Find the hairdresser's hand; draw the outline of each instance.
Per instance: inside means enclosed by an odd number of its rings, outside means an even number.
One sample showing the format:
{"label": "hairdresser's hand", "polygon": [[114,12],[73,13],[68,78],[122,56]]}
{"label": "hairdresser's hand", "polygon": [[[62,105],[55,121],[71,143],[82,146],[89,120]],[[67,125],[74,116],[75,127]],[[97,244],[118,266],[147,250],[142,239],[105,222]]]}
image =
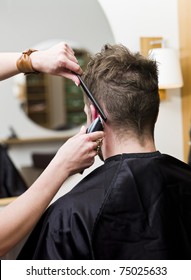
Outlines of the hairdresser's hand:
{"label": "hairdresser's hand", "polygon": [[94,159],[97,154],[96,150],[97,146],[98,145],[96,141],[103,138],[104,137],[104,133],[103,131],[99,131],[87,134],[86,133],[86,128],[82,127],[80,132],[68,140],[58,151],[55,157],[55,158],[60,165],[62,165],[62,171],[64,167],[64,170],[68,172],[68,176],[72,175],[73,174],[78,173],[89,167],[93,164],[95,159]]}
{"label": "hairdresser's hand", "polygon": [[82,70],[80,67],[76,58],[73,50],[65,43],[60,43],[52,47],[47,50],[34,52],[30,55],[33,68],[37,71],[54,75],[62,76],[72,80],[73,80],[78,86],[80,82],[76,76],[70,72],[72,71],[78,74],[82,74]]}

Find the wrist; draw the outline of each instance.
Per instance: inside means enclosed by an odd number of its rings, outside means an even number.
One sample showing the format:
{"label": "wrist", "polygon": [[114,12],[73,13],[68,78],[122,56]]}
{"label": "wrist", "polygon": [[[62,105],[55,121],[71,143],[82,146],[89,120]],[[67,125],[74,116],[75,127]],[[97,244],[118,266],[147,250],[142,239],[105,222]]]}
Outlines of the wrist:
{"label": "wrist", "polygon": [[72,171],[69,166],[68,161],[64,160],[63,157],[64,156],[59,156],[57,153],[50,163],[48,167],[53,171],[54,175],[55,176],[56,176],[58,180],[62,182],[71,175]]}
{"label": "wrist", "polygon": [[41,51],[37,51],[30,54],[32,55],[30,55],[32,67],[36,72],[43,72],[41,68],[42,68],[41,53]]}
{"label": "wrist", "polygon": [[34,73],[38,73],[34,67],[33,68],[33,64],[31,58],[31,57],[34,52],[37,52],[37,50],[31,49],[28,50],[23,52],[21,56],[17,59],[16,65],[18,69],[21,73],[29,74]]}

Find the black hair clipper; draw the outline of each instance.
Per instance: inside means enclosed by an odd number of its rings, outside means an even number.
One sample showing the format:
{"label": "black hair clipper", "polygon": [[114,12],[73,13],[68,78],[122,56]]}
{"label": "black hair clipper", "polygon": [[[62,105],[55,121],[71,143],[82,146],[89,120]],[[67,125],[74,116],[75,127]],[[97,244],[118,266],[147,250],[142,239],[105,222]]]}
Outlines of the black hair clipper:
{"label": "black hair clipper", "polygon": [[103,127],[101,119],[101,117],[97,117],[91,124],[88,128],[87,127],[86,133],[89,133],[97,131],[103,131]]}

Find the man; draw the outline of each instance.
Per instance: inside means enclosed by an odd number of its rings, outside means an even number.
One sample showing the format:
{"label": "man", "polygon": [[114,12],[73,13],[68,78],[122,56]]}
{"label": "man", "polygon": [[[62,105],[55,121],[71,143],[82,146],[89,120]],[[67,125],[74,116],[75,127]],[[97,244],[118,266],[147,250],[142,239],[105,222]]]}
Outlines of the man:
{"label": "man", "polygon": [[[154,138],[154,127],[158,115],[159,103],[157,65],[154,61],[144,58],[138,53],[132,54],[122,45],[106,46],[90,62],[84,77],[84,81],[103,110],[108,120],[103,124],[105,135],[101,148],[99,152],[104,161],[103,165],[95,170],[80,182],[72,191],[55,202],[45,213],[40,222],[34,230],[19,256],[20,259],[152,259],[191,259],[191,168],[184,163],[170,156],[161,154],[155,147]],[[88,124],[98,116],[97,110],[89,100],[85,98],[85,111],[87,115]]]}

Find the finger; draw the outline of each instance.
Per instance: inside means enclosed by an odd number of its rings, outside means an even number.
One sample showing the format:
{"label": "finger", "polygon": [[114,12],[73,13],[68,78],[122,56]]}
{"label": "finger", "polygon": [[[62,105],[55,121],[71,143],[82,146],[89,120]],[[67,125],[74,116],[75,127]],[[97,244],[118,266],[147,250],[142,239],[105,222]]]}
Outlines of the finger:
{"label": "finger", "polygon": [[93,132],[88,134],[91,140],[94,141],[98,140],[99,139],[104,138],[104,134],[105,135],[103,131],[96,131],[98,132]]}
{"label": "finger", "polygon": [[69,45],[65,43],[65,46],[68,51],[69,52],[73,55],[74,55],[74,51],[73,50]]}
{"label": "finger", "polygon": [[[80,82],[78,78],[75,74],[73,74],[70,72],[68,72],[64,71],[64,72],[60,74],[62,76],[71,80],[78,86],[80,85]],[[78,72],[76,71],[75,71],[76,73]]]}
{"label": "finger", "polygon": [[83,126],[81,126],[80,131],[75,135],[81,135],[86,134],[86,128],[83,124]]}
{"label": "finger", "polygon": [[81,75],[83,72],[83,71],[78,63],[76,63],[76,62],[69,59],[65,62],[65,66],[67,66],[67,70],[68,69],[74,72],[75,73],[77,73]]}
{"label": "finger", "polygon": [[95,160],[95,156],[97,156],[97,152],[96,148],[94,149],[90,152],[89,153],[90,159],[93,163]]}
{"label": "finger", "polygon": [[64,42],[60,42],[56,47],[58,48],[62,48],[61,49],[64,53],[67,52],[72,53],[70,54],[74,55],[74,51],[73,50],[68,44]]}
{"label": "finger", "polygon": [[73,61],[73,62],[78,64],[78,61],[74,54],[67,50],[65,53],[65,56],[67,56],[67,59],[71,61]]}
{"label": "finger", "polygon": [[86,127],[83,125],[80,130],[81,134],[85,134],[86,132]]}
{"label": "finger", "polygon": [[91,151],[94,151],[95,152],[98,146],[98,143],[97,142],[93,142],[92,145]]}
{"label": "finger", "polygon": [[[60,67],[62,70],[63,68],[63,75],[66,71],[67,72],[69,73],[71,74],[74,75],[76,74],[73,74],[76,73],[81,75],[83,72],[83,71],[79,65],[79,64],[71,60],[67,59],[64,61],[63,59],[63,62]],[[71,73],[69,72],[72,72],[70,71],[75,72],[73,73]]]}
{"label": "finger", "polygon": [[80,129],[80,130],[75,136],[74,134],[73,138],[79,137],[78,136],[86,134],[86,127],[83,125]]}

